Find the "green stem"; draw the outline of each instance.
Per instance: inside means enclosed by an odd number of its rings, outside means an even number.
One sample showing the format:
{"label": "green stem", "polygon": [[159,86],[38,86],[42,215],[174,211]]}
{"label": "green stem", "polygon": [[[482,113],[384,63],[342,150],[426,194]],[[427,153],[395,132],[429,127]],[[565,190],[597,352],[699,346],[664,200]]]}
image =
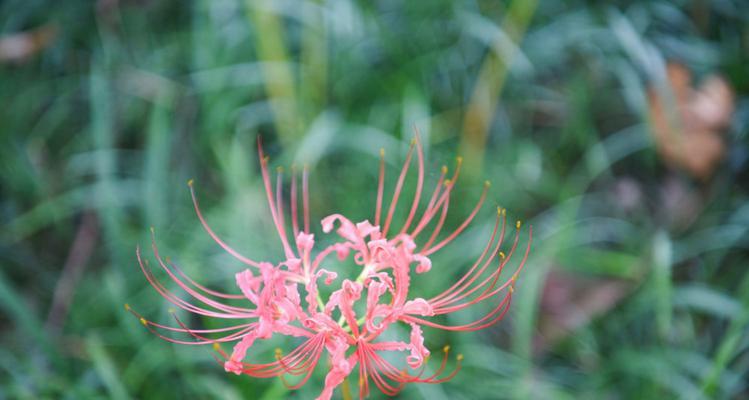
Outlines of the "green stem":
{"label": "green stem", "polygon": [[348,377],[347,377],[343,379],[342,386],[341,385],[342,396],[344,400],[352,400],[352,396],[350,383],[348,379]]}

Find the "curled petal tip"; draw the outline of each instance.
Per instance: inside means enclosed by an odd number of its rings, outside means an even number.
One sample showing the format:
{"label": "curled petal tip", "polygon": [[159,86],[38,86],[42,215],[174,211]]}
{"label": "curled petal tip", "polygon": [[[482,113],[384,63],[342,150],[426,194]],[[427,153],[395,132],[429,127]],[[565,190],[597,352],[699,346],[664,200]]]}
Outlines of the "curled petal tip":
{"label": "curled petal tip", "polygon": [[243,372],[243,368],[240,362],[230,359],[224,363],[224,368],[226,372],[231,372],[237,375],[239,375]]}

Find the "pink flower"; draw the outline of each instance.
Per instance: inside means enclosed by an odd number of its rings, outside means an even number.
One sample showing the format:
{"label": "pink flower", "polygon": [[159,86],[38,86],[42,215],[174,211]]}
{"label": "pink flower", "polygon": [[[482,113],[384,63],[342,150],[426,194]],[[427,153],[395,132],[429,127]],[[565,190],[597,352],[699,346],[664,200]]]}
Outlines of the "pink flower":
{"label": "pink flower", "polygon": [[[289,197],[289,220],[287,224],[282,189],[282,171],[278,171],[274,188],[262,146],[258,146],[261,170],[271,217],[284,252],[283,257],[274,263],[255,261],[240,254],[221,239],[210,227],[201,213],[191,180],[189,184],[196,213],[203,227],[216,243],[247,267],[235,275],[240,294],[228,294],[206,288],[193,280],[167,258],[162,258],[152,237],[152,248],[159,267],[192,299],[186,300],[169,291],[155,276],[138,248],[136,253],[139,264],[148,281],[163,297],[176,306],[197,315],[231,321],[230,326],[211,329],[190,329],[174,314],[177,326],[160,324],[146,319],[126,305],[150,331],[167,341],[184,344],[212,344],[216,351],[216,358],[228,372],[256,377],[280,377],[288,387],[296,390],[308,381],[323,355],[327,354],[325,383],[319,399],[330,399],[334,390],[357,369],[360,397],[368,396],[371,382],[386,395],[395,395],[408,383],[439,383],[455,377],[460,368],[461,354],[451,372],[447,372],[449,346],[444,346],[442,361],[432,375],[424,375],[430,354],[423,336],[424,327],[455,331],[473,331],[489,327],[502,319],[510,305],[516,280],[526,261],[530,250],[532,228],[521,260],[509,279],[501,280],[502,271],[518,248],[521,223],[517,222],[513,242],[506,256],[500,249],[506,233],[506,211],[498,209],[493,230],[482,252],[468,271],[449,288],[429,298],[410,298],[409,293],[412,278],[433,270],[431,255],[448,245],[469,226],[481,208],[489,186],[487,182],[476,206],[455,230],[443,235],[442,231],[453,189],[459,177],[461,159],[449,180],[444,166],[425,208],[419,212],[424,187],[424,161],[421,143],[414,139],[398,178],[389,207],[383,209],[385,166],[382,150],[373,223],[366,220],[357,223],[340,214],[333,214],[321,220],[322,232],[338,237],[336,242],[315,251],[315,236],[310,230],[308,176],[306,167],[302,175],[300,218],[297,175],[292,173]],[[276,335],[297,337],[302,342],[286,355],[278,348],[273,362],[253,363],[247,361],[248,351],[256,341],[268,339]],[[416,189],[403,225],[396,229],[393,218],[415,150],[418,168]],[[326,301],[319,293],[319,282],[329,286],[337,280],[338,274],[324,268],[333,253],[340,260],[351,259],[355,265],[355,279],[345,279]],[[492,305],[481,317],[467,324],[451,325],[435,321],[431,318],[460,311],[489,300]],[[381,339],[381,335],[398,324],[411,331],[407,342]],[[402,364],[394,364],[383,356],[385,352],[404,352]],[[233,343],[231,354],[223,351],[221,343]],[[173,338],[173,334],[187,334],[185,339]],[[295,383],[287,382],[287,376],[296,376]]]}

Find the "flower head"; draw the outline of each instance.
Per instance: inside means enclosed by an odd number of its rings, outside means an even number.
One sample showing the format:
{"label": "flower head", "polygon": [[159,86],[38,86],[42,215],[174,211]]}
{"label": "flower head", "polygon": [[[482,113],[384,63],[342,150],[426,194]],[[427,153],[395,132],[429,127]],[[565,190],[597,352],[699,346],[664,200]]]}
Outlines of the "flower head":
{"label": "flower head", "polygon": [[[434,372],[426,374],[426,365],[432,352],[425,346],[424,328],[432,328],[453,331],[474,331],[489,327],[502,319],[510,305],[516,280],[529,255],[532,227],[520,262],[508,280],[501,280],[502,271],[518,248],[521,224],[517,221],[513,241],[506,255],[500,249],[507,230],[505,209],[498,209],[492,231],[482,252],[466,273],[447,289],[428,298],[409,297],[412,278],[440,268],[432,264],[431,256],[449,244],[469,226],[483,205],[490,184],[486,183],[478,202],[457,229],[443,233],[451,195],[460,174],[461,158],[450,178],[445,166],[424,208],[420,211],[424,186],[424,158],[421,143],[414,139],[399,175],[388,208],[383,207],[385,172],[384,150],[380,156],[379,176],[373,221],[354,222],[341,214],[333,214],[321,219],[322,231],[337,238],[333,243],[316,250],[315,235],[310,231],[308,172],[305,167],[301,180],[301,217],[299,211],[299,187],[295,170],[291,177],[288,216],[284,210],[283,173],[279,168],[274,185],[262,147],[258,145],[261,171],[271,217],[284,253],[275,263],[255,261],[242,255],[227,244],[214,232],[200,211],[192,180],[189,185],[197,218],[213,241],[247,267],[235,275],[239,293],[231,294],[216,291],[198,284],[167,258],[161,256],[152,235],[152,249],[158,265],[192,300],[178,297],[156,278],[138,247],[136,253],[139,264],[149,283],[165,298],[177,307],[204,317],[231,320],[232,326],[211,329],[192,329],[174,315],[177,327],[149,321],[126,305],[150,331],[167,341],[184,344],[211,344],[216,351],[216,358],[228,372],[256,377],[279,377],[292,389],[305,385],[325,353],[327,373],[319,399],[329,399],[337,386],[358,369],[359,397],[367,396],[372,384],[387,395],[395,395],[408,383],[437,383],[452,379],[460,369],[462,356],[458,354],[454,368],[448,370],[449,346],[444,346],[442,360]],[[277,335],[296,337],[301,343],[288,353],[277,349],[274,361],[255,364],[246,361],[248,350],[257,342]],[[418,167],[416,188],[405,220],[399,228],[395,226],[394,216],[415,153]],[[324,301],[319,290],[320,284],[330,286],[339,280],[337,273],[326,268],[334,254],[340,260],[352,260],[355,265],[356,279],[341,279],[339,287]],[[467,324],[451,325],[438,322],[434,317],[458,312],[486,301],[492,306],[479,318]],[[410,333],[399,340],[393,340],[390,332],[395,325],[400,325]],[[403,353],[402,363],[394,363],[384,353]],[[230,353],[222,348],[223,343],[233,344]],[[174,338],[173,334],[185,334],[185,338]],[[287,379],[295,375],[294,384]]]}

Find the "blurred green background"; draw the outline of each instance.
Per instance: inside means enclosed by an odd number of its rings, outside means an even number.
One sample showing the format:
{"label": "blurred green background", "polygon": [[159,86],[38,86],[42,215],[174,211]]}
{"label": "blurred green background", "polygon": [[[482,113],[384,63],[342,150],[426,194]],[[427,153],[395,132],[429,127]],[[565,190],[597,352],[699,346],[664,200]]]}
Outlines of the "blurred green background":
{"label": "blurred green background", "polygon": [[149,227],[154,226],[160,247],[200,282],[233,292],[238,265],[209,240],[192,211],[186,180],[193,178],[205,214],[226,240],[255,259],[275,260],[279,254],[259,178],[255,142],[262,134],[273,166],[310,165],[313,221],[338,211],[358,220],[372,217],[379,148],[386,148],[390,188],[417,126],[427,148],[428,182],[434,182],[442,163],[452,167],[457,154],[466,157],[466,179],[459,184],[447,223],[453,227],[471,209],[485,179],[493,181],[486,210],[461,240],[439,252],[432,273],[419,277],[417,293],[447,286],[477,256],[495,205],[507,206],[512,217],[534,225],[534,252],[519,281],[511,312],[502,323],[485,331],[450,335],[426,329],[427,346],[436,350],[448,342],[467,357],[458,377],[442,385],[409,385],[400,397],[439,399],[578,399],[749,398],[749,252],[749,172],[749,3],[740,0],[646,1],[371,1],[110,0],[84,1],[4,0],[0,10],[0,398],[214,398],[237,399],[314,398],[322,386],[322,372],[298,392],[287,392],[278,379],[262,380],[226,374],[205,348],[171,345],[153,336],[122,308],[126,302],[155,321],[169,321],[168,304],[148,284],[136,265],[135,246],[149,244]]}

